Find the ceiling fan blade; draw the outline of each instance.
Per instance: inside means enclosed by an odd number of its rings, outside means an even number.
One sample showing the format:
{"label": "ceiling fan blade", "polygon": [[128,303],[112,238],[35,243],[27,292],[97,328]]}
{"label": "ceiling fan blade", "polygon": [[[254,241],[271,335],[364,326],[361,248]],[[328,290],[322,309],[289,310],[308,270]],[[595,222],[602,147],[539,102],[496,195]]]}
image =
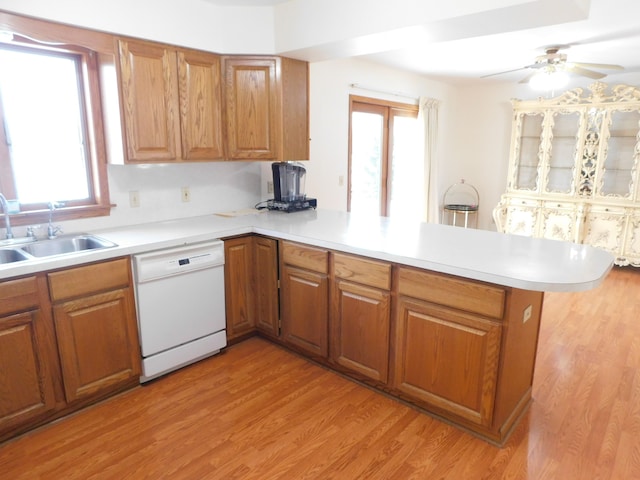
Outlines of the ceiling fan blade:
{"label": "ceiling fan blade", "polygon": [[486,78],[499,75],[510,73],[526,69],[527,67],[521,67],[515,69],[504,71],[496,73],[489,74],[481,76],[480,78]]}
{"label": "ceiling fan blade", "polygon": [[522,67],[510,70],[500,72],[481,76],[480,78],[484,78],[505,74],[515,72],[532,68],[538,68],[543,65],[537,64],[530,64],[532,65],[527,65]]}
{"label": "ceiling fan blade", "polygon": [[564,68],[568,73],[572,73],[594,79],[600,79],[606,76],[606,74],[601,73],[590,70],[580,67],[573,65],[568,65]]}
{"label": "ceiling fan blade", "polygon": [[607,64],[594,63],[574,62],[570,62],[579,67],[592,68],[603,69],[620,70],[624,70],[624,67],[620,66],[621,65]]}

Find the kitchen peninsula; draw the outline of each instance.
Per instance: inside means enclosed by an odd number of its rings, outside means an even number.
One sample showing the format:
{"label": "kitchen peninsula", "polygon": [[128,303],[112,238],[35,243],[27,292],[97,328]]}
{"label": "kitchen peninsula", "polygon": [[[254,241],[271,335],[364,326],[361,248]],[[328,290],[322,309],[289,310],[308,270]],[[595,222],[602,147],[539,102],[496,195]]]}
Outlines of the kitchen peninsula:
{"label": "kitchen peninsula", "polygon": [[86,253],[19,262],[0,266],[0,279],[11,279],[123,257],[144,252],[222,238],[226,245],[227,325],[230,343],[257,333],[356,380],[468,430],[492,442],[502,444],[529,405],[544,292],[580,291],[597,287],[612,267],[613,257],[607,252],[585,245],[441,225],[412,223],[376,217],[358,217],[342,212],[311,210],[293,214],[268,212],[229,218],[213,215],[91,232],[118,245]]}

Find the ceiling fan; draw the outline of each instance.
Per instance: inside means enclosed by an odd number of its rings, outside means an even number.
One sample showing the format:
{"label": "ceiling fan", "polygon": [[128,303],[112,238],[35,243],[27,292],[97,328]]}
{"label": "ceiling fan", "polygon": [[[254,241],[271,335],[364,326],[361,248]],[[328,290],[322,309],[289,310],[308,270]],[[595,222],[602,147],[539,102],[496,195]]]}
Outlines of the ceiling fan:
{"label": "ceiling fan", "polygon": [[535,76],[541,74],[546,74],[551,75],[556,73],[571,74],[595,79],[605,78],[606,74],[591,69],[620,70],[625,69],[619,65],[594,63],[574,62],[568,62],[566,54],[560,52],[560,50],[569,48],[569,45],[555,45],[553,46],[545,47],[545,54],[536,57],[534,63],[519,68],[483,76],[483,78],[524,70],[531,70],[533,71],[518,83],[528,83]]}

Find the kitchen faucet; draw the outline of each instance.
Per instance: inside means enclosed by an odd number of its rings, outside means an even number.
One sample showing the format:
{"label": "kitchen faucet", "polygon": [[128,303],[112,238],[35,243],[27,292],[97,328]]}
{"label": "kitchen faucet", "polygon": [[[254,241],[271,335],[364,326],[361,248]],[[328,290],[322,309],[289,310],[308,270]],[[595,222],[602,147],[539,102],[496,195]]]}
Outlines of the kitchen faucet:
{"label": "kitchen faucet", "polygon": [[4,195],[0,192],[0,203],[1,203],[5,218],[6,235],[5,236],[6,239],[10,239],[14,238],[11,226],[10,219],[8,203]]}
{"label": "kitchen faucet", "polygon": [[47,237],[50,239],[56,239],[57,233],[62,232],[61,226],[54,226],[52,222],[53,218],[53,213],[56,208],[64,206],[64,203],[51,201],[48,203],[49,213],[49,219],[47,231]]}

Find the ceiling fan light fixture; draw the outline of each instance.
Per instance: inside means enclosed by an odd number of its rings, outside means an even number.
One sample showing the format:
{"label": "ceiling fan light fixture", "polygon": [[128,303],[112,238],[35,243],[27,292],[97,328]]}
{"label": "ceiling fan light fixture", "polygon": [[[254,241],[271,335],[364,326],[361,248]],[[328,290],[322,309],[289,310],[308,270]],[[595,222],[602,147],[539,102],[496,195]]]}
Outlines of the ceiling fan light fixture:
{"label": "ceiling fan light fixture", "polygon": [[531,77],[529,83],[531,88],[536,91],[555,91],[563,88],[569,83],[569,77],[568,73],[562,70],[545,68]]}

